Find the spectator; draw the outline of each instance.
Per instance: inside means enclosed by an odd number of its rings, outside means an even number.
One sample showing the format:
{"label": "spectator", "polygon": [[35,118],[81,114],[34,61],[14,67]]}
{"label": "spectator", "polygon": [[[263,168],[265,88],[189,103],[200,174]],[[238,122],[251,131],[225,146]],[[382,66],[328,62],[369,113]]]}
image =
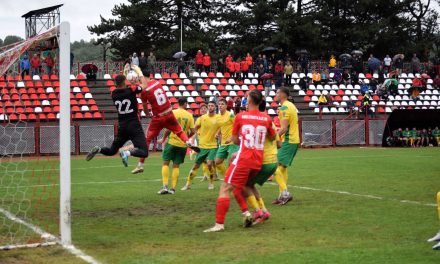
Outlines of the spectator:
{"label": "spectator", "polygon": [[420,142],[420,139],[418,130],[414,127],[410,132],[410,146],[413,147],[418,147]]}
{"label": "spectator", "polygon": [[429,145],[429,138],[428,133],[426,129],[422,129],[419,134],[420,139],[419,144],[420,147],[427,146]]}
{"label": "spectator", "polygon": [[234,77],[235,73],[235,63],[231,60],[228,61],[229,56],[228,58],[227,56],[226,61],[226,66],[231,77]]}
{"label": "spectator", "polygon": [[293,72],[293,67],[290,62],[291,61],[287,61],[285,66],[284,67],[285,83],[286,86],[291,86],[291,80]]}
{"label": "spectator", "polygon": [[369,88],[368,84],[364,83],[362,83],[360,89],[361,95],[365,95],[365,93],[368,93],[369,89]]}
{"label": "spectator", "polygon": [[181,73],[185,73],[185,63],[183,59],[184,58],[180,58],[179,60],[178,58],[178,64],[177,62],[178,67],[178,71],[179,75]]}
{"label": "spectator", "polygon": [[309,62],[309,61],[306,55],[305,54],[301,54],[299,58],[298,57],[298,62],[300,67],[300,71],[304,73],[306,75],[308,74]]}
{"label": "spectator", "polygon": [[345,69],[342,75],[342,81],[345,82],[343,83],[347,85],[348,84],[350,80],[350,76],[348,72],[348,69]]}
{"label": "spectator", "polygon": [[338,85],[342,83],[343,81],[342,75],[340,71],[336,71],[334,74],[334,77],[333,78],[335,82],[337,82]]}
{"label": "spectator", "polygon": [[304,91],[307,91],[309,83],[309,78],[306,76],[304,76],[304,77],[300,79],[298,85],[299,83],[300,88]]}
{"label": "spectator", "polygon": [[284,61],[287,65],[287,62],[291,63],[292,59],[290,55],[288,54],[290,53],[286,53],[286,55],[284,57]]}
{"label": "spectator", "polygon": [[150,53],[147,59],[148,65],[148,71],[152,72],[153,74],[155,71],[156,58],[153,52],[150,52]]}
{"label": "spectator", "polygon": [[323,84],[327,84],[329,80],[329,74],[327,69],[323,70],[321,72],[321,83]]}
{"label": "spectator", "polygon": [[373,78],[370,81],[369,87],[370,85],[370,91],[371,89],[372,93],[376,93],[378,83],[377,79]]}
{"label": "spectator", "polygon": [[416,54],[417,53],[414,53],[412,58],[411,61],[411,66],[413,74],[419,73],[420,71],[421,66],[420,61]]}
{"label": "spectator", "polygon": [[254,71],[252,65],[253,67],[253,59],[251,55],[249,54],[251,53],[247,53],[247,55],[245,59],[246,63],[247,63],[248,69],[249,70],[252,72]]}
{"label": "spectator", "polygon": [[314,85],[320,84],[321,82],[321,77],[320,73],[319,73],[315,70],[313,70],[312,75],[312,80]]}
{"label": "spectator", "polygon": [[241,64],[240,66],[241,61],[239,60],[235,62],[234,63],[234,68],[235,74],[235,78],[240,79],[241,79],[241,74],[240,76],[241,68]]}
{"label": "spectator", "polygon": [[263,58],[261,54],[258,54],[258,56],[256,60],[255,59],[255,64],[256,64],[258,68],[260,64],[263,64],[264,67]]}
{"label": "spectator", "polygon": [[401,142],[402,140],[402,145],[407,146],[409,146],[410,136],[411,138],[411,131],[410,133],[408,126],[403,132],[402,130],[402,135]]}
{"label": "spectator", "polygon": [[359,77],[358,73],[354,70],[351,75],[351,84],[354,85],[359,84]]}
{"label": "spectator", "polygon": [[367,63],[368,71],[371,75],[372,74],[378,69],[373,66],[376,64],[371,63],[371,62],[376,59],[374,58],[373,54],[370,54],[370,58],[369,56]]}
{"label": "spectator", "polygon": [[221,72],[224,73],[225,71],[225,65],[223,61],[223,58],[219,58],[217,62],[217,72]]}
{"label": "spectator", "polygon": [[144,52],[142,50],[141,55],[139,58],[139,66],[144,76],[145,74],[146,76],[147,70],[147,59]]}
{"label": "spectator", "polygon": [[131,60],[132,65],[140,66],[139,65],[139,57],[138,57],[136,52],[134,52],[132,58],[132,62]]}
{"label": "spectator", "polygon": [[272,65],[276,65],[277,61],[278,61],[275,55],[275,53],[272,53],[270,58],[269,61]]}
{"label": "spectator", "polygon": [[24,55],[24,56],[20,63],[21,75],[23,79],[25,75],[29,75],[30,69],[30,62],[27,55]]}
{"label": "spectator", "polygon": [[436,89],[440,89],[440,75],[437,74],[434,79],[433,82],[433,88]]}
{"label": "spectator", "polygon": [[400,73],[403,68],[403,59],[399,56],[394,62],[394,66],[398,74]]}
{"label": "spectator", "polygon": [[434,140],[438,147],[440,147],[440,131],[438,127],[435,127],[434,131],[433,129],[432,132],[432,136],[434,139]]}
{"label": "spectator", "polygon": [[265,72],[269,72],[269,63],[267,59],[265,54],[263,54],[262,57],[262,61],[263,67],[264,65]]}
{"label": "spectator", "polygon": [[[378,84],[383,84],[385,80],[385,75],[384,70],[381,65],[380,67],[379,65],[378,78],[377,80]],[[388,69],[386,72],[388,72],[389,68]]]}
{"label": "spectator", "polygon": [[358,55],[354,55],[352,59],[352,64],[353,70],[355,70],[357,72],[362,72],[364,71],[363,66],[363,64],[362,57]]}
{"label": "spectator", "polygon": [[331,55],[329,62],[329,68],[335,68],[337,63],[337,62],[334,55]]}
{"label": "spectator", "polygon": [[204,58],[203,54],[201,50],[198,50],[198,51],[195,57],[196,69],[197,72],[202,72],[203,70],[203,58]]}
{"label": "spectator", "polygon": [[386,55],[386,56],[383,61],[384,65],[383,69],[385,72],[389,72],[391,68],[391,64],[392,60],[389,55]]}
{"label": "spectator", "polygon": [[275,84],[276,88],[281,87],[283,82],[284,67],[283,64],[281,60],[278,60],[278,61],[275,66],[275,72],[276,82]]}
{"label": "spectator", "polygon": [[228,63],[233,62],[233,58],[230,53],[229,55],[228,53],[228,55],[225,60],[226,67],[228,64]]}
{"label": "spectator", "polygon": [[236,97],[235,102],[235,106],[234,104],[235,110],[235,115],[236,115],[240,112],[241,108],[241,99],[238,97]]}
{"label": "spectator", "polygon": [[363,110],[365,114],[365,116],[366,118],[369,113],[370,115],[370,117],[373,118],[373,112],[374,111],[370,110],[370,102],[371,98],[369,93],[367,92],[366,92],[363,97],[361,103]]}
{"label": "spectator", "polygon": [[[242,76],[243,79],[248,78],[249,67],[248,57],[244,58],[241,62],[241,66]],[[252,65],[252,64],[253,63],[249,64]],[[251,59],[252,61],[252,56]]]}
{"label": "spectator", "polygon": [[241,102],[241,109],[244,111],[246,111],[247,103],[247,96],[244,96]]}
{"label": "spectator", "polygon": [[210,73],[211,59],[211,58],[208,53],[205,53],[204,58],[203,56],[203,61],[204,71],[208,73],[209,71]]}
{"label": "spectator", "polygon": [[328,105],[328,99],[326,95],[323,94],[325,93],[322,93],[319,98],[318,101],[318,105]]}
{"label": "spectator", "polygon": [[44,60],[44,61],[46,65],[46,74],[50,75],[48,76],[52,75],[52,70],[54,66],[55,63],[49,52],[48,54]]}
{"label": "spectator", "polygon": [[39,58],[38,54],[34,54],[30,62],[30,63],[32,67],[32,75],[39,75],[40,73],[40,69],[41,65],[40,56]]}
{"label": "spectator", "polygon": [[229,111],[233,110],[234,106],[234,102],[232,98],[229,98],[227,101],[227,110]]}

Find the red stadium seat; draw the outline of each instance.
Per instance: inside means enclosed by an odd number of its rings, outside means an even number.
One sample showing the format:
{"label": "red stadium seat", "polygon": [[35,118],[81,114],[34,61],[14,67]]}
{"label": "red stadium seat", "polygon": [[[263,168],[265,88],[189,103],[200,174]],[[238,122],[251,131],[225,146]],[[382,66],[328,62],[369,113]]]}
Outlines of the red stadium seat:
{"label": "red stadium seat", "polygon": [[59,105],[59,101],[55,99],[51,101],[51,105],[54,106],[58,106]]}
{"label": "red stadium seat", "polygon": [[177,85],[179,85],[183,84],[182,80],[180,79],[176,79],[174,83]]}
{"label": "red stadium seat", "polygon": [[222,85],[218,85],[217,88],[218,91],[224,91],[225,89],[226,88]]}
{"label": "red stadium seat", "polygon": [[83,87],[87,86],[87,82],[85,81],[80,81],[79,83],[79,87]]}
{"label": "red stadium seat", "polygon": [[78,102],[78,104],[82,106],[83,105],[87,105],[87,101],[84,99],[80,99]]}
{"label": "red stadium seat", "polygon": [[225,72],[224,75],[225,78],[230,78],[230,73],[229,72]]}
{"label": "red stadium seat", "polygon": [[34,87],[43,87],[43,83],[41,81],[37,81],[34,83]]}
{"label": "red stadium seat", "polygon": [[32,80],[31,76],[30,75],[26,75],[25,77],[24,75],[24,80],[27,81]]}
{"label": "red stadium seat", "polygon": [[86,86],[85,86],[81,89],[82,93],[89,93],[90,91],[90,89]]}
{"label": "red stadium seat", "polygon": [[32,120],[32,121],[37,119],[36,115],[32,113],[31,113],[27,116],[28,120]]}
{"label": "red stadium seat", "polygon": [[106,82],[107,86],[114,86],[115,85],[113,80],[109,80]]}
{"label": "red stadium seat", "polygon": [[45,87],[51,87],[52,85],[53,84],[49,81],[45,81],[43,85]]}
{"label": "red stadium seat", "polygon": [[310,96],[304,96],[304,102],[310,102],[311,100]]}
{"label": "red stadium seat", "polygon": [[57,105],[53,107],[53,112],[58,113],[59,113],[60,109],[61,108]]}
{"label": "red stadium seat", "polygon": [[199,107],[199,105],[195,103],[191,103],[190,108],[193,109],[198,109]]}
{"label": "red stadium seat", "polygon": [[203,103],[204,101],[202,97],[196,97],[195,101],[198,103]]}
{"label": "red stadium seat", "polygon": [[48,113],[47,115],[47,119],[50,120],[55,120],[56,119],[56,115],[53,113]]}
{"label": "red stadium seat", "polygon": [[20,121],[26,121],[27,119],[27,118],[26,114],[22,114],[24,113],[18,115],[20,116],[18,117]]}
{"label": "red stadium seat", "polygon": [[52,112],[52,108],[48,106],[47,106],[43,108],[43,112],[46,113],[51,113]]}
{"label": "red stadium seat", "polygon": [[32,106],[32,104],[30,100],[27,100],[23,102],[23,105],[26,107]]}
{"label": "red stadium seat", "polygon": [[25,85],[27,88],[34,87],[34,83],[30,81],[29,81],[25,83]]}
{"label": "red stadium seat", "polygon": [[47,74],[43,74],[41,79],[44,80],[49,80],[49,76]]}
{"label": "red stadium seat", "polygon": [[226,97],[230,94],[226,91],[221,91],[220,95],[223,97]]}
{"label": "red stadium seat", "polygon": [[76,77],[76,79],[81,80],[85,79],[84,75],[82,74],[78,74]]}
{"label": "red stadium seat", "polygon": [[337,91],[337,94],[341,96],[343,96],[345,94],[343,90],[342,91],[341,89]]}
{"label": "red stadium seat", "polygon": [[83,99],[84,97],[85,96],[81,93],[77,93],[75,96],[76,99]]}
{"label": "red stadium seat", "polygon": [[209,78],[215,78],[216,77],[215,73],[211,72],[209,72],[208,75]]}
{"label": "red stadium seat", "polygon": [[58,76],[53,74],[50,76],[50,80],[58,80]]}
{"label": "red stadium seat", "polygon": [[79,112],[78,112],[74,114],[74,118],[77,119],[82,119],[83,118],[83,114]]}
{"label": "red stadium seat", "polygon": [[173,92],[175,91],[179,91],[178,90],[177,86],[173,85],[171,86],[170,87],[170,91],[174,91]]}
{"label": "red stadium seat", "polygon": [[201,90],[204,91],[210,90],[209,89],[208,85],[204,84],[201,85]]}
{"label": "red stadium seat", "polygon": [[101,113],[100,112],[97,112],[93,113],[93,118],[97,118],[101,119],[102,117]]}
{"label": "red stadium seat", "polygon": [[93,99],[89,99],[88,102],[89,105],[96,105],[96,101]]}
{"label": "red stadium seat", "polygon": [[48,96],[49,99],[57,99],[57,95],[54,93],[50,93]]}
{"label": "red stadium seat", "polygon": [[177,103],[177,99],[174,97],[170,97],[172,98],[169,98],[170,103]]}
{"label": "red stadium seat", "polygon": [[165,79],[170,79],[170,77],[169,73],[165,72],[162,74],[162,78]]}
{"label": "red stadium seat", "polygon": [[38,117],[40,120],[45,120],[46,118],[46,114],[42,113],[40,113],[39,112]]}
{"label": "red stadium seat", "polygon": [[9,120],[12,121],[17,121],[18,119],[17,115],[15,114],[10,114],[9,116]]}
{"label": "red stadium seat", "polygon": [[80,112],[80,110],[79,106],[75,105],[76,106],[72,106],[71,109],[72,112]]}
{"label": "red stadium seat", "polygon": [[84,118],[89,119],[93,118],[93,117],[92,113],[88,112],[84,113]]}
{"label": "red stadium seat", "polygon": [[193,85],[189,85],[185,88],[187,88],[187,91],[194,91],[195,89]]}
{"label": "red stadium seat", "polygon": [[208,84],[212,84],[212,79],[208,78],[206,78],[205,80],[204,78],[204,83],[210,85]]}
{"label": "red stadium seat", "polygon": [[[178,74],[176,73],[172,73],[171,76],[172,79],[176,79],[179,78]],[[165,78],[165,77],[164,76],[164,78]]]}
{"label": "red stadium seat", "polygon": [[70,100],[70,104],[73,106],[74,105],[78,105],[78,101],[74,99],[72,100]]}
{"label": "red stadium seat", "polygon": [[93,105],[90,107],[90,111],[99,111],[98,106],[97,105]]}

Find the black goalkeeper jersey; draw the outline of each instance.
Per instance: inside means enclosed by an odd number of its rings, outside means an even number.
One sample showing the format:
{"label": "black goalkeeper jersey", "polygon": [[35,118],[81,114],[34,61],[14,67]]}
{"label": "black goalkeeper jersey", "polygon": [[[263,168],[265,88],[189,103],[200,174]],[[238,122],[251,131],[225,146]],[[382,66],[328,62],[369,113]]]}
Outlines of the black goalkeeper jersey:
{"label": "black goalkeeper jersey", "polygon": [[134,120],[139,120],[138,115],[138,104],[136,94],[142,92],[142,88],[138,86],[131,86],[133,87],[121,88],[114,89],[111,95],[115,106],[118,113],[118,120],[121,124],[121,122],[128,122]]}

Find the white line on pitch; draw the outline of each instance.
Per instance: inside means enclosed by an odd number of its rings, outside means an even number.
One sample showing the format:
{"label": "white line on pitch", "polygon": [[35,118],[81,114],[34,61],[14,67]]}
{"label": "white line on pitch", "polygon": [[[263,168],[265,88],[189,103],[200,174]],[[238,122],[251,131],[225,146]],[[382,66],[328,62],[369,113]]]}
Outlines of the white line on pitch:
{"label": "white line on pitch", "polygon": [[[32,224],[27,222],[10,212],[0,207],[0,212],[4,215],[9,219],[30,229],[37,234],[49,241],[47,244],[50,244],[50,242],[55,242],[61,245],[65,249],[72,254],[91,264],[101,264],[92,257],[86,254],[82,251],[73,245],[62,245],[60,240],[55,236]],[[11,249],[18,246],[13,245],[9,247],[7,246],[3,248]],[[23,247],[22,245],[17,247]]]}

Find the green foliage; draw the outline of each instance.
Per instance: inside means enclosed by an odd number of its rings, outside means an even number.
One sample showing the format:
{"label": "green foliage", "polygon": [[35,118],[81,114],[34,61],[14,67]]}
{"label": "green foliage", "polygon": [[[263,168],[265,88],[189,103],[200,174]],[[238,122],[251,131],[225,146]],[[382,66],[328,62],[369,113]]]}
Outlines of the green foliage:
{"label": "green foliage", "polygon": [[[104,45],[102,44],[97,44],[97,42],[93,39],[92,38],[89,42],[82,40],[73,42],[71,45],[71,50],[75,57],[74,56],[74,61],[76,62],[78,61],[82,62],[96,60],[103,60],[104,49]],[[112,54],[111,50],[107,50],[107,59],[111,58]]]}
{"label": "green foliage", "polygon": [[366,54],[373,53],[378,56],[389,54],[418,52],[421,58],[426,58],[432,45],[440,41],[434,37],[439,34],[438,15],[431,5],[426,4],[430,1],[410,0],[397,1],[393,0],[376,1],[372,0],[341,1],[337,0],[308,1],[304,0],[289,1],[285,0],[232,0],[224,1],[180,0],[176,1],[136,0],[129,0],[129,4],[116,5],[112,11],[115,18],[108,19],[101,17],[101,23],[89,27],[90,31],[98,36],[98,43],[105,41],[111,43],[118,57],[125,57],[133,52],[155,50],[158,58],[170,58],[174,52],[180,50],[180,17],[183,17],[184,33],[183,49],[193,56],[198,49],[221,55],[228,53],[241,56],[247,52],[255,54],[267,46],[275,46],[291,53],[303,48],[309,50],[315,57],[332,53],[344,53],[356,49],[362,49]]}
{"label": "green foliage", "polygon": [[13,35],[8,35],[8,37],[7,35],[3,41],[3,46],[6,46],[20,41],[23,40],[21,37]]}

